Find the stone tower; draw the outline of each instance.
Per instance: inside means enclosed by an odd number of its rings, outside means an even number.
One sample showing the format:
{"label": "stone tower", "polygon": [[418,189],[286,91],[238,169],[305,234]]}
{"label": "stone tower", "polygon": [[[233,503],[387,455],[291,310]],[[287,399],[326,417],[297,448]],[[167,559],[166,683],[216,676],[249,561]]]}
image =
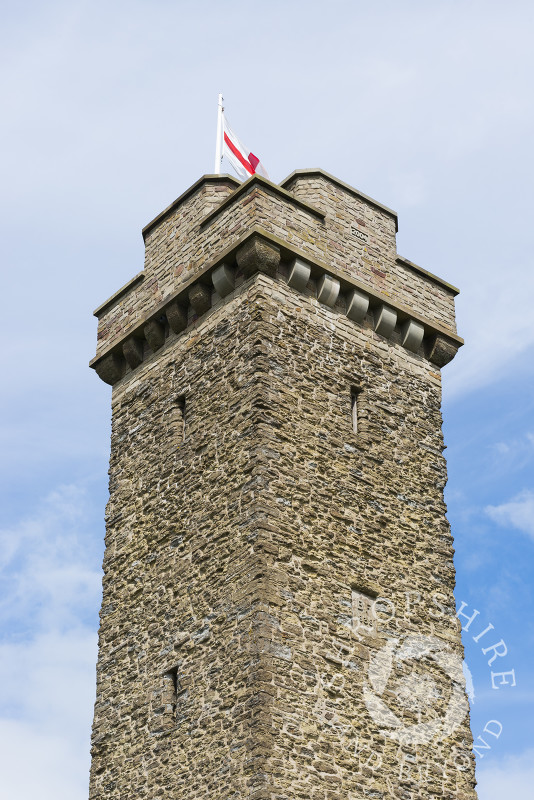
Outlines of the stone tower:
{"label": "stone tower", "polygon": [[110,481],[90,790],[91,800],[364,800],[474,800],[476,796],[468,711],[461,668],[462,648],[454,601],[453,545],[443,497],[446,476],[440,413],[440,372],[462,343],[455,329],[454,287],[396,253],[397,213],[321,170],[297,170],[278,186],[256,175],[242,184],[227,176],[203,176],[144,229],[145,269],[95,311],[99,321],[97,354],[90,364],[113,389]]}

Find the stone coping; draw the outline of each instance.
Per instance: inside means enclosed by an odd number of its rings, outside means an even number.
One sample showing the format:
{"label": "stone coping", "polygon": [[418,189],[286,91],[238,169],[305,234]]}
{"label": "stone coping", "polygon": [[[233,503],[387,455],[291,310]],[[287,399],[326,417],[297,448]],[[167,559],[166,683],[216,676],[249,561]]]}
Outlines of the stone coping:
{"label": "stone coping", "polygon": [[[284,187],[298,177],[306,177],[321,176],[343,189],[373,206],[394,217],[397,233],[398,231],[398,217],[397,212],[384,205],[320,168],[311,168],[307,169],[299,169],[295,170],[279,184]],[[459,289],[433,273],[403,257],[397,255],[396,262],[405,265],[405,266],[446,288],[455,296],[459,294]]]}
{"label": "stone coping", "polygon": [[123,296],[145,279],[145,272],[141,271],[131,279],[93,311],[93,315],[98,318],[113,305]]}
{"label": "stone coping", "polygon": [[457,296],[460,292],[458,288],[431,272],[423,268],[411,261],[401,256],[396,256],[396,262],[405,266],[437,283],[450,291],[453,296]]}
{"label": "stone coping", "polygon": [[219,175],[213,174],[206,174],[200,178],[166,208],[148,223],[142,230],[143,239],[145,239],[147,234],[168,215],[206,183],[216,183],[231,184],[237,188],[242,185],[239,180],[228,174],[224,173]]}
{"label": "stone coping", "polygon": [[[346,275],[271,234],[259,226],[253,226],[249,231],[221,252],[177,290],[168,296],[107,346],[105,350],[91,360],[89,366],[96,369],[107,359],[122,359],[123,346],[127,340],[135,339],[139,341],[146,339],[146,326],[162,327],[165,316],[169,316],[170,308],[179,306],[185,309],[192,303],[198,318],[211,307],[212,272],[224,265],[232,269],[237,256],[239,262],[239,254],[257,242],[266,250],[278,253],[278,261],[282,256],[285,261],[297,259],[308,267],[312,278],[324,286],[325,279],[336,282],[341,293],[356,291],[367,297],[370,310],[376,310],[379,316],[395,315],[393,324],[412,321],[423,329],[426,338],[432,337],[454,352],[463,344],[463,339],[445,326],[422,317],[407,306],[355,279]],[[246,277],[262,270],[261,266],[251,267]],[[184,330],[189,325],[185,321],[179,330]],[[276,272],[270,271],[273,280]],[[317,298],[321,301],[320,292]]]}
{"label": "stone coping", "polygon": [[[398,227],[397,212],[380,203],[320,168],[296,169],[278,185],[258,175],[254,175],[242,183],[229,174],[207,174],[201,177],[142,229],[143,238],[169,214],[188,198],[208,182],[234,185],[235,190],[200,222],[200,231],[208,226],[212,220],[244,194],[252,191],[254,185],[259,185],[324,221],[326,214],[315,207],[295,197],[282,187],[299,177],[321,176],[357,197],[394,217],[397,231]],[[395,261],[449,290],[453,296],[459,295],[459,289],[436,275],[402,256],[397,256]],[[98,318],[125,294],[141,282],[145,276],[145,272],[140,272],[98,307],[92,314]]]}
{"label": "stone coping", "polygon": [[323,223],[326,213],[318,209],[312,205],[295,197],[289,192],[272,182],[259,175],[255,174],[242,183],[234,192],[222,201],[220,205],[208,214],[200,223],[200,230],[202,230],[210,224],[217,216],[228,208],[242,196],[251,192],[256,185],[260,186],[269,192],[278,196],[295,206],[318,218]]}
{"label": "stone coping", "polygon": [[308,168],[304,169],[299,169],[295,170],[280,183],[280,187],[284,188],[295,179],[301,177],[310,177],[317,176],[325,178],[349,193],[366,202],[391,216],[395,219],[395,228],[398,233],[398,216],[397,212],[372,198],[324,170],[320,168]]}

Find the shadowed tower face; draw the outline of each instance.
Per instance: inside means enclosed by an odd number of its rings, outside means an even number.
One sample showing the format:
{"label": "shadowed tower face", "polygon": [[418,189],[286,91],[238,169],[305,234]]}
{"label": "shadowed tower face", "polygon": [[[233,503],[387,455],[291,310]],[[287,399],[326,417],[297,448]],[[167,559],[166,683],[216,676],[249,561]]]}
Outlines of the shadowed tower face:
{"label": "shadowed tower face", "polygon": [[463,342],[455,333],[454,287],[396,254],[396,213],[320,170],[302,170],[278,186],[256,176],[241,185],[228,176],[205,176],[145,228],[145,270],[99,308],[98,352],[91,365],[112,388],[112,443],[90,799],[262,800],[475,799],[472,743],[462,670],[462,649],[454,602],[453,546],[443,498],[446,477],[440,416],[441,370]]}

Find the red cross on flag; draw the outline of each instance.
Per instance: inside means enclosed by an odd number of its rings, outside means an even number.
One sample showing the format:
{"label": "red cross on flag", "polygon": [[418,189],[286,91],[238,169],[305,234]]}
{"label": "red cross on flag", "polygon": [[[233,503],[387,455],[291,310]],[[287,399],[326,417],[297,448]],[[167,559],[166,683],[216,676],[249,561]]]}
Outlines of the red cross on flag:
{"label": "red cross on flag", "polygon": [[254,174],[258,174],[268,179],[269,177],[259,158],[247,149],[231,129],[224,115],[223,96],[219,93],[218,104],[217,129],[214,174],[220,174],[222,157],[226,156],[240,179],[245,180]]}
{"label": "red cross on flag", "polygon": [[229,161],[239,177],[244,180],[254,174],[258,174],[268,179],[268,175],[259,158],[247,149],[231,129],[225,116],[223,114],[223,154]]}

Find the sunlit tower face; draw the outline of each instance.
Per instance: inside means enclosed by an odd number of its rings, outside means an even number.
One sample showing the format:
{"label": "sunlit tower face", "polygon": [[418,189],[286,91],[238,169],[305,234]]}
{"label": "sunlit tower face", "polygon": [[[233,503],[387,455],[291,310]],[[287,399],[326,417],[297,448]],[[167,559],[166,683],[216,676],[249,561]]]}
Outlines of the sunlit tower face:
{"label": "sunlit tower face", "polygon": [[[454,324],[454,287],[396,255],[396,213],[320,170],[303,170],[277,186],[256,176],[242,185],[226,175],[201,179],[145,228],[146,269],[97,310],[100,340],[92,367],[113,388],[110,480],[90,798],[295,798],[475,798],[468,711],[461,671],[462,651],[453,598],[452,540],[442,498],[446,478],[441,427],[441,370],[462,344]],[[415,611],[406,598],[422,598]]]}

